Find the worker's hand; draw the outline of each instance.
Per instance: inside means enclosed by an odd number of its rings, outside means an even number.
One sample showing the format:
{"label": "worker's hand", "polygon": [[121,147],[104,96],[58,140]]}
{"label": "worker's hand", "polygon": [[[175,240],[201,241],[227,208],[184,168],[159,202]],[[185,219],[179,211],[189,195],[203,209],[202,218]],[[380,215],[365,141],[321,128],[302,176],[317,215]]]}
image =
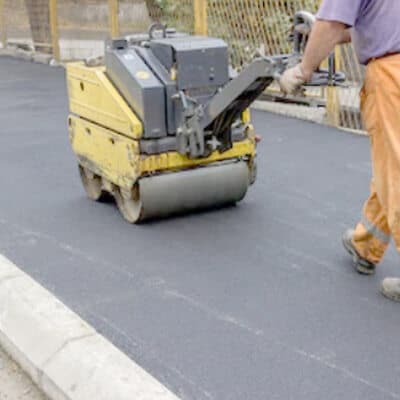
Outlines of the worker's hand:
{"label": "worker's hand", "polygon": [[279,81],[280,87],[282,91],[286,94],[294,94],[300,89],[303,84],[307,82],[307,78],[303,72],[300,63],[294,67],[287,69],[281,77]]}

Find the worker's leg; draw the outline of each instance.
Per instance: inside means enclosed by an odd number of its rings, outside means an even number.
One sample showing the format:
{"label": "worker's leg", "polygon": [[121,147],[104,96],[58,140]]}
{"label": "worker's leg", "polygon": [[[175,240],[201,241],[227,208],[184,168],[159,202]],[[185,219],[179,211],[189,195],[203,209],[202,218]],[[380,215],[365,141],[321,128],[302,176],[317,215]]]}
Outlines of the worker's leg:
{"label": "worker's leg", "polygon": [[[379,61],[379,83],[378,98],[376,104],[380,115],[379,132],[377,136],[377,140],[380,144],[374,151],[374,174],[376,178],[376,187],[378,195],[384,211],[387,216],[387,221],[398,251],[400,252],[400,55]],[[384,295],[392,300],[400,301],[400,278],[388,278],[383,281],[381,290]]]}
{"label": "worker's leg", "polygon": [[371,195],[364,208],[364,217],[357,227],[353,237],[353,244],[361,257],[375,264],[380,262],[390,241],[390,233],[394,238],[400,252],[400,111],[400,56],[394,56],[372,62],[368,67],[365,85],[362,95],[362,106],[365,123],[371,138],[373,171],[373,183],[371,187]]}
{"label": "worker's leg", "polygon": [[353,244],[359,255],[366,260],[374,264],[378,264],[382,259],[387,248],[390,242],[390,231],[385,212],[383,210],[376,191],[374,182],[371,182],[371,194],[364,207],[363,216],[356,228],[353,234]]}
{"label": "worker's leg", "polygon": [[[372,147],[373,171],[377,196],[382,207],[382,213],[386,216],[388,226],[396,244],[397,248],[400,253],[400,55],[375,61],[372,66],[376,81],[376,94],[375,109],[378,116],[377,123],[377,128],[372,134]],[[381,227],[385,231],[386,227],[382,225]]]}

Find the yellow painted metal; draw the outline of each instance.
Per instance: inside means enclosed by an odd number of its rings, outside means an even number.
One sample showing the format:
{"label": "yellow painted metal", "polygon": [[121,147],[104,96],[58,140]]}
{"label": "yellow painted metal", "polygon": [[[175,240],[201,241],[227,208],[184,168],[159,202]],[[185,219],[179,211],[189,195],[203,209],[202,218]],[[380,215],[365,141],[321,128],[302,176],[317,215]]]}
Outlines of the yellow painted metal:
{"label": "yellow painted metal", "polygon": [[5,4],[5,0],[0,0],[0,41],[4,48],[7,47],[7,34],[6,23]]}
{"label": "yellow painted metal", "polygon": [[140,154],[140,146],[139,141],[143,132],[142,124],[106,76],[104,67],[88,67],[83,62],[67,64],[67,79],[71,114],[69,118],[69,128],[72,147],[82,165],[107,181],[124,189],[129,190],[140,177],[159,173],[177,171],[232,159],[247,158],[251,164],[254,159],[256,151],[253,128],[250,123],[250,111],[246,110],[242,115],[242,121],[248,125],[248,138],[240,142],[234,143],[232,149],[222,153],[215,151],[209,157],[194,160],[175,152],[168,152],[156,155],[150,155]]}
{"label": "yellow painted metal", "polygon": [[49,13],[51,33],[52,50],[53,56],[56,61],[60,61],[59,33],[58,28],[58,14],[57,5],[58,1],[56,0],[49,0]]}
{"label": "yellow painted metal", "polygon": [[115,88],[106,76],[104,67],[88,67],[82,62],[72,63],[67,65],[67,78],[70,108],[71,113],[75,114],[129,137],[135,139],[139,139],[142,135],[143,131],[143,127],[140,121]]}
{"label": "yellow painted metal", "polygon": [[119,36],[120,32],[119,25],[119,0],[108,0],[109,8],[109,18],[110,32],[111,38],[115,38]]}
{"label": "yellow painted metal", "polygon": [[197,35],[202,35],[206,36],[208,33],[208,15],[207,11],[208,5],[208,0],[193,0],[195,24],[194,30]]}
{"label": "yellow painted metal", "polygon": [[[340,103],[339,92],[338,87],[332,86],[327,87],[327,98],[326,102],[327,120],[328,124],[338,127],[340,126]],[[341,69],[341,53],[340,48],[338,45],[335,49],[335,66],[337,72]]]}
{"label": "yellow painted metal", "polygon": [[69,128],[72,147],[80,162],[84,167],[124,189],[130,190],[140,174],[139,165],[139,142],[115,133],[107,129],[75,116],[71,115],[69,118]]}
{"label": "yellow painted metal", "polygon": [[212,163],[231,159],[235,159],[247,156],[251,159],[255,157],[255,145],[253,141],[249,139],[240,142],[236,142],[231,149],[223,153],[216,152],[212,153],[209,157],[201,159],[190,159],[175,152],[162,153],[158,155],[154,155],[148,156],[142,155],[140,161],[140,168],[141,174],[145,174],[163,171],[174,171],[191,167],[206,165]]}
{"label": "yellow painted metal", "polygon": [[340,127],[340,104],[337,87],[330,86],[326,88],[327,98],[326,102],[327,122],[328,124],[336,127]]}
{"label": "yellow painted metal", "polygon": [[251,113],[250,109],[245,110],[242,114],[242,119],[243,123],[248,124],[250,124],[251,120]]}
{"label": "yellow painted metal", "polygon": [[96,174],[119,186],[124,189],[129,190],[139,177],[151,174],[176,171],[193,167],[197,167],[221,161],[247,157],[251,163],[255,156],[255,144],[253,138],[234,143],[232,148],[224,153],[214,152],[208,157],[194,160],[175,152],[168,152],[157,155],[149,155],[139,154],[140,150],[139,141],[118,134],[110,130],[71,114],[69,120],[69,128],[72,147],[81,164]]}

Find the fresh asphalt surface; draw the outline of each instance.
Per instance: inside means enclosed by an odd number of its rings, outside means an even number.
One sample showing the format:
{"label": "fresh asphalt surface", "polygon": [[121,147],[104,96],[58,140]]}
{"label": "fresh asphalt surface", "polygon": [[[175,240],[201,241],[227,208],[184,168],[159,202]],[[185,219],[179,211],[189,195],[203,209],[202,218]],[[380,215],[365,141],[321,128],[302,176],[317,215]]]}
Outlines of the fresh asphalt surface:
{"label": "fresh asphalt surface", "polygon": [[97,204],[86,199],[78,177],[75,159],[70,149],[66,127],[67,104],[63,70],[0,57],[0,251],[40,282],[148,371],[183,399],[254,400],[290,399],[303,400],[372,399],[400,399],[400,305],[385,300],[378,292],[378,283],[387,275],[400,275],[399,257],[392,248],[375,277],[361,277],[354,272],[340,242],[341,233],[356,221],[368,191],[370,174],[368,139],[321,126],[255,111],[254,120],[257,130],[265,138],[259,148],[259,178],[246,199],[237,207],[133,226],[124,222],[113,204]]}

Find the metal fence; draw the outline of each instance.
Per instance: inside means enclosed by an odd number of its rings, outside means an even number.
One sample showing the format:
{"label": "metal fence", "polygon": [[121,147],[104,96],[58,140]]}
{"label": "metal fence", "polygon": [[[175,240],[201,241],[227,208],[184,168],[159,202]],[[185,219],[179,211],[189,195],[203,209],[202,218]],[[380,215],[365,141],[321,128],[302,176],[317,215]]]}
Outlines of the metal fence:
{"label": "metal fence", "polygon": [[[320,0],[0,0],[0,39],[3,45],[17,43],[40,51],[51,52],[56,59],[65,60],[80,59],[102,55],[104,46],[103,42],[105,38],[127,33],[144,32],[153,21],[160,21],[183,31],[220,37],[225,39],[230,45],[230,56],[232,65],[238,69],[252,59],[257,52],[268,54],[286,53],[290,50],[287,38],[292,25],[292,18],[295,12],[303,8],[313,12],[317,10]],[[348,79],[346,87],[309,90],[305,99],[318,99],[317,104],[327,106],[327,122],[333,125],[356,130],[361,130],[358,93],[363,80],[363,72],[356,59],[352,46],[347,45],[336,49],[338,67],[346,72]]]}

